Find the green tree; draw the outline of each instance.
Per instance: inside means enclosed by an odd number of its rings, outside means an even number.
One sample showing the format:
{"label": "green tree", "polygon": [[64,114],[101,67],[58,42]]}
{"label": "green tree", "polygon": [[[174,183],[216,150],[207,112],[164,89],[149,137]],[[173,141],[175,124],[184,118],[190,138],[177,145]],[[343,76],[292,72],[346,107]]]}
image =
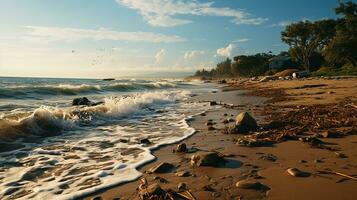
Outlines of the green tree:
{"label": "green tree", "polygon": [[216,72],[218,76],[229,76],[233,75],[231,73],[231,59],[227,58],[226,60],[218,64],[217,65]]}
{"label": "green tree", "polygon": [[242,55],[234,57],[234,61],[231,66],[231,71],[233,75],[238,76],[256,76],[264,74],[269,68],[269,61],[273,56],[274,55],[263,53],[258,53],[260,54],[250,55]]}
{"label": "green tree", "polygon": [[337,15],[342,14],[343,18],[338,20],[338,24],[336,27],[336,34],[332,41],[328,45],[324,53],[325,58],[328,62],[333,63],[338,63],[342,62],[344,64],[350,64],[355,67],[357,66],[357,5],[351,1],[347,2],[348,3],[340,2],[340,6],[335,9]]}
{"label": "green tree", "polygon": [[291,24],[287,26],[285,30],[281,33],[282,41],[286,43],[290,46],[289,52],[292,57],[301,62],[303,66],[306,70],[310,70],[310,66],[311,56],[316,52],[322,51],[335,34],[335,26],[336,22],[330,19],[328,20],[322,20],[314,22],[307,21],[303,21]]}

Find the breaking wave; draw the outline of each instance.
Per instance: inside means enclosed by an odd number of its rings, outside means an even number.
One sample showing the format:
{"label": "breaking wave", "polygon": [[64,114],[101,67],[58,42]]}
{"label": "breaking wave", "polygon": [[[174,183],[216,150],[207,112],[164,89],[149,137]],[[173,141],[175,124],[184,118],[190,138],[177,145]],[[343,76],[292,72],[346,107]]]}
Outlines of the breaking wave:
{"label": "breaking wave", "polygon": [[178,91],[172,92],[164,91],[160,92],[151,92],[139,93],[128,96],[114,97],[109,97],[104,99],[105,104],[91,107],[72,107],[60,108],[56,107],[42,106],[31,112],[16,111],[0,116],[0,139],[7,140],[13,140],[22,137],[27,137],[32,135],[45,137],[59,135],[64,131],[89,124],[98,126],[119,118],[128,117],[139,112],[149,112],[155,110],[155,107],[161,104],[169,103],[173,103],[188,96],[188,92],[184,91]]}
{"label": "breaking wave", "polygon": [[92,94],[110,92],[124,92],[140,90],[161,89],[169,88],[173,88],[177,86],[175,83],[167,82],[163,82],[157,81],[157,82],[135,83],[137,82],[119,83],[114,83],[106,85],[91,85],[83,84],[79,85],[63,84],[56,85],[32,86],[31,85],[13,86],[0,88],[0,98],[14,98],[18,99],[29,98],[39,98],[40,95],[48,96],[61,95],[71,95],[88,94]]}

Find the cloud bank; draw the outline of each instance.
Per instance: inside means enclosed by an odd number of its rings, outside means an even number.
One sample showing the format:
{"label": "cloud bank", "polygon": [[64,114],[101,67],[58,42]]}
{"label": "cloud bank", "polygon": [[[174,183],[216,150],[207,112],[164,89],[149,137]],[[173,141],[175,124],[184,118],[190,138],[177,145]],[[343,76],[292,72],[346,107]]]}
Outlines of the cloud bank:
{"label": "cloud bank", "polygon": [[228,46],[221,48],[217,49],[217,55],[224,57],[230,57],[232,53],[233,49],[234,51],[235,45],[233,44],[229,44]]}
{"label": "cloud bank", "polygon": [[204,16],[211,16],[228,17],[232,18],[232,23],[238,24],[243,24],[258,25],[263,23],[268,19],[259,17],[254,17],[249,13],[245,11],[226,7],[219,8],[213,6],[214,2],[202,3],[197,1],[187,0],[116,0],[119,4],[128,8],[132,9],[136,11],[143,16],[144,20],[150,25],[155,26],[166,27],[170,27],[182,25],[192,23],[192,21],[185,19],[177,18],[177,15],[183,16],[187,15]]}
{"label": "cloud bank", "polygon": [[140,42],[147,42],[158,43],[165,42],[165,43],[182,42],[186,40],[180,36],[172,35],[167,35],[149,32],[125,32],[115,31],[103,28],[95,29],[64,28],[60,27],[33,26],[32,26],[26,26],[27,30],[27,39],[32,40],[37,40],[49,42],[63,41],[70,42],[78,41],[87,39],[94,40],[112,40],[117,41]]}

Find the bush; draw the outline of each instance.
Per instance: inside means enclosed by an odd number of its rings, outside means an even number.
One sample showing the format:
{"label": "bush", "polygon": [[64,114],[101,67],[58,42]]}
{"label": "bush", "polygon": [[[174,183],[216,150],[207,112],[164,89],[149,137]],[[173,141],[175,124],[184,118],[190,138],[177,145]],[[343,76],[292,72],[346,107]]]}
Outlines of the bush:
{"label": "bush", "polygon": [[291,75],[295,72],[297,72],[300,70],[296,69],[287,69],[285,70],[284,70],[275,74],[275,76],[280,77],[293,76]]}

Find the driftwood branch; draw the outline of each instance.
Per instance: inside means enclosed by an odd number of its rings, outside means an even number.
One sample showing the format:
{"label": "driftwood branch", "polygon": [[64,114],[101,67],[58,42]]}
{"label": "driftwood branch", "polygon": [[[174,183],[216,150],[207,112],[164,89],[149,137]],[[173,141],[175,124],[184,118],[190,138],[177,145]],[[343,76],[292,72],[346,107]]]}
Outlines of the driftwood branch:
{"label": "driftwood branch", "polygon": [[334,171],[318,171],[321,173],[325,173],[338,175],[343,177],[351,179],[357,181],[357,178],[343,173]]}

